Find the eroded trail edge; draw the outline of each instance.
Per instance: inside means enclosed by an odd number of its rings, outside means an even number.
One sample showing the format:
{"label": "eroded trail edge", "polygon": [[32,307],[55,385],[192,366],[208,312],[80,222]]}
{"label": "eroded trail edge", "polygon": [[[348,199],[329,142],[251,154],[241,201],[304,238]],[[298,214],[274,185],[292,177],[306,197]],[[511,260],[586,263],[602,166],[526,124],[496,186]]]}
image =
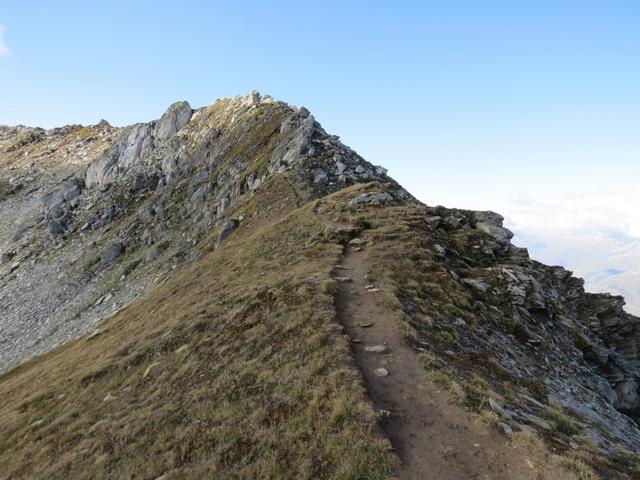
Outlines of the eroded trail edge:
{"label": "eroded trail edge", "polygon": [[367,282],[364,259],[367,251],[347,246],[339,266],[334,269],[333,276],[337,283],[336,304],[337,315],[350,339],[355,360],[362,373],[371,402],[379,415],[381,425],[388,436],[401,461],[398,478],[410,480],[435,479],[463,480],[476,479],[555,478],[542,475],[524,458],[508,446],[503,439],[494,438],[490,431],[474,423],[462,408],[451,403],[450,397],[429,381],[418,355],[401,334],[398,322],[384,305],[378,287]]}

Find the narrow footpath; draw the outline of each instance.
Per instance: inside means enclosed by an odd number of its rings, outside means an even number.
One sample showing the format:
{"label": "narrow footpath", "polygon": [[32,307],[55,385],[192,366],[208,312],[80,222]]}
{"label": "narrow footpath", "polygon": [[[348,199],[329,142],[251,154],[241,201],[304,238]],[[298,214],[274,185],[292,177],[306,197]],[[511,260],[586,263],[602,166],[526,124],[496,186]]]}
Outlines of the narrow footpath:
{"label": "narrow footpath", "polygon": [[337,315],[351,341],[354,357],[362,373],[371,402],[381,418],[381,424],[402,463],[396,477],[402,480],[467,480],[480,479],[503,480],[526,479],[543,480],[569,478],[556,472],[542,473],[538,466],[521,451],[509,446],[505,439],[497,436],[487,428],[472,421],[468,413],[451,401],[449,394],[430,382],[417,354],[400,333],[397,322],[383,303],[376,286],[367,284],[364,262],[366,251],[347,246],[340,264],[334,269],[333,276],[338,284],[336,299]]}

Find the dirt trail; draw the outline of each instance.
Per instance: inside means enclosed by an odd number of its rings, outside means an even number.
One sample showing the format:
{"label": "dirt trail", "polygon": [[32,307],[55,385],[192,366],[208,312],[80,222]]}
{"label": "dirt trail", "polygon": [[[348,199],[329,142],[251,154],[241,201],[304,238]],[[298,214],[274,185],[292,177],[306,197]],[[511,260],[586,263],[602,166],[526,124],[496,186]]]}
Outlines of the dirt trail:
{"label": "dirt trail", "polygon": [[[362,372],[370,398],[376,411],[385,410],[390,414],[382,419],[382,426],[403,463],[396,476],[403,480],[457,480],[486,479],[499,480],[528,479],[543,480],[562,478],[555,474],[543,474],[523,455],[518,453],[502,438],[498,438],[486,429],[474,423],[462,408],[452,404],[449,395],[427,380],[425,370],[416,353],[408,344],[400,333],[397,322],[382,303],[382,296],[365,281],[364,252],[348,247],[342,259],[342,264],[334,269],[334,278],[339,281],[336,304],[338,316],[351,340],[356,361]],[[367,352],[367,347],[384,345],[386,351],[382,353]],[[385,373],[375,369],[386,369],[388,376],[378,376]]]}

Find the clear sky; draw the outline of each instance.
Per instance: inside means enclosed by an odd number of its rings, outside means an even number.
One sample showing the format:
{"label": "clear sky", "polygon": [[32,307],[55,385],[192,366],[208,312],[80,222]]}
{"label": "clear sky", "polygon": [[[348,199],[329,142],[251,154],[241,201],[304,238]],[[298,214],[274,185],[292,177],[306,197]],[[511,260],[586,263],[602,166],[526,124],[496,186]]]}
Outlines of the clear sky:
{"label": "clear sky", "polygon": [[50,127],[71,123],[96,123],[102,116],[117,126],[157,118],[171,102],[186,98],[194,107],[255,89],[294,104],[307,106],[324,126],[372,162],[389,167],[390,174],[426,203],[501,211],[510,225],[524,235],[534,233],[556,242],[560,233],[608,230],[640,238],[640,2],[630,0],[480,1],[277,1],[261,2],[171,1],[3,1],[0,5],[0,123]]}

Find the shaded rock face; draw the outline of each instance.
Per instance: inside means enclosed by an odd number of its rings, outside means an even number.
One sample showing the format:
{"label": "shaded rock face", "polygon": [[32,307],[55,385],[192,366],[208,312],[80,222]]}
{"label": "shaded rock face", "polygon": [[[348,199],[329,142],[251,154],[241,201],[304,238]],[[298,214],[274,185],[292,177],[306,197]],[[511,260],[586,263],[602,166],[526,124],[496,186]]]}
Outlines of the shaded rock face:
{"label": "shaded rock face", "polygon": [[[457,348],[442,356],[442,361],[463,370],[492,377],[499,383],[508,378],[510,382],[527,386],[537,399],[520,399],[502,407],[507,410],[503,419],[540,427],[535,419],[545,414],[549,406],[571,412],[580,420],[583,433],[609,453],[622,445],[633,450],[640,448],[640,413],[638,348],[640,344],[640,320],[624,311],[622,297],[584,292],[584,282],[562,267],[544,265],[531,259],[526,250],[510,244],[512,234],[502,226],[502,217],[492,212],[480,212],[426,207],[420,226],[432,251],[433,267],[447,271],[446,293],[456,299],[455,304],[439,311],[418,311],[417,302],[435,306],[444,300],[427,296],[405,300],[406,315],[419,324],[421,314],[432,317],[431,327],[417,328],[418,339],[428,346],[431,338],[456,338]],[[442,347],[441,353],[453,347]]]}
{"label": "shaded rock face", "polygon": [[[253,92],[245,96],[220,100],[210,106],[194,110],[186,101],[173,104],[159,120],[118,129],[104,123],[91,127],[70,126],[49,131],[19,127],[0,127],[0,346],[0,371],[79,335],[95,331],[97,324],[182,268],[224,243],[225,249],[244,228],[251,228],[255,214],[270,215],[254,202],[254,193],[278,182],[287,186],[300,204],[358,184],[371,183],[376,186],[351,197],[345,208],[392,208],[419,204],[380,167],[371,164],[320,127],[310,112]],[[473,299],[468,314],[479,322],[473,328],[469,319],[451,313],[434,319],[435,332],[455,332],[465,350],[492,356],[520,382],[536,380],[547,401],[579,413],[586,423],[608,427],[608,433],[593,427],[588,434],[605,449],[619,442],[631,448],[640,448],[640,432],[636,423],[640,410],[639,319],[624,312],[622,298],[584,292],[583,282],[561,267],[548,267],[530,259],[526,250],[514,246],[500,214],[423,206],[417,227],[423,233],[432,268],[444,268],[453,287]],[[509,421],[537,422],[540,407],[527,399],[529,407],[496,404],[494,411],[506,412]],[[428,314],[408,301],[403,305],[409,319]]]}

